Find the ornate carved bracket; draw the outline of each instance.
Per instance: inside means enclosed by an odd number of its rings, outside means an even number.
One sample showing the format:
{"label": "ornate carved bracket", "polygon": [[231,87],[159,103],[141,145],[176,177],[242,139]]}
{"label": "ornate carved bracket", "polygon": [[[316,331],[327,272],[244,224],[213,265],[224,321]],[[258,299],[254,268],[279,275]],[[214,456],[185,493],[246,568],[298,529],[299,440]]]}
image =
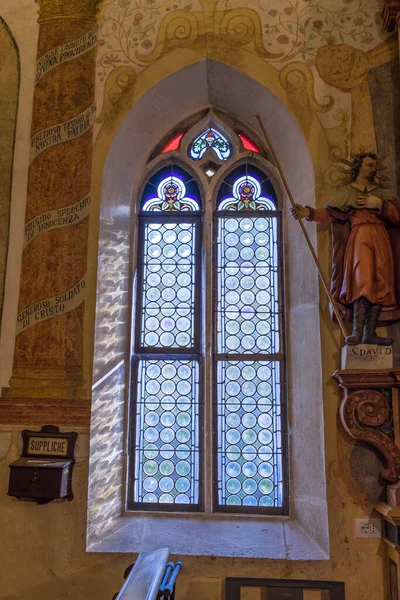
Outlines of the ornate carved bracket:
{"label": "ornate carved bracket", "polygon": [[395,30],[397,24],[397,20],[400,13],[400,0],[385,0],[385,1],[382,13],[382,18],[383,26],[385,27],[386,31],[391,32]]}
{"label": "ornate carved bracket", "polygon": [[382,454],[386,461],[387,467],[381,471],[382,477],[391,482],[396,482],[400,476],[400,450],[394,441],[390,436],[378,429],[390,420],[392,411],[386,396],[377,390],[359,390],[349,394],[342,402],[340,411],[342,424],[345,429],[350,436],[357,440],[366,442],[372,445]]}
{"label": "ornate carved bracket", "polygon": [[341,421],[345,430],[353,439],[370,444],[380,452],[385,460],[386,465],[381,474],[387,481],[397,483],[400,479],[400,437],[399,404],[400,370],[393,369],[376,371],[340,370],[335,372],[334,376],[345,391],[345,396],[341,404],[340,411]]}

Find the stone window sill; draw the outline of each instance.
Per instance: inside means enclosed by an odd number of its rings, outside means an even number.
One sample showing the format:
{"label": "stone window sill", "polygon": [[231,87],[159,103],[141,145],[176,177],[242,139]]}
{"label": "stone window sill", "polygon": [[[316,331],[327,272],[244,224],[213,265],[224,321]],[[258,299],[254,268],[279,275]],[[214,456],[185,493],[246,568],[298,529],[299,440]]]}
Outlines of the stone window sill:
{"label": "stone window sill", "polygon": [[292,521],[287,517],[275,517],[253,518],[233,517],[223,518],[198,515],[147,515],[131,513],[121,517],[108,532],[89,545],[88,552],[147,552],[167,545],[171,554],[251,558],[298,560],[329,560],[329,554],[297,523]]}

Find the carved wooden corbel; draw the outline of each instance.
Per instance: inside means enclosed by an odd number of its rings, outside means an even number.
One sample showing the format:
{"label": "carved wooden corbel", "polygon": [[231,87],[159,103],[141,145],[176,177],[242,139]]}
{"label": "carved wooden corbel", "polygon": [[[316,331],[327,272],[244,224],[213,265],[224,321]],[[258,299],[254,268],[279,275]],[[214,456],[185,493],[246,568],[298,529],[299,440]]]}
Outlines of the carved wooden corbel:
{"label": "carved wooden corbel", "polygon": [[342,424],[346,432],[355,440],[369,444],[378,450],[383,457],[386,464],[381,474],[386,481],[397,484],[400,480],[400,429],[399,406],[400,369],[380,370],[355,370],[337,370],[334,375],[340,387],[346,392],[340,407],[340,415]]}
{"label": "carved wooden corbel", "polygon": [[384,479],[391,482],[397,482],[400,477],[400,449],[390,435],[379,429],[386,423],[390,422],[392,415],[392,411],[388,399],[384,394],[377,390],[371,389],[363,389],[352,392],[343,399],[340,410],[341,420],[344,428],[349,435],[356,440],[365,442],[375,447],[383,456],[386,462],[386,468],[382,469],[381,474]]}

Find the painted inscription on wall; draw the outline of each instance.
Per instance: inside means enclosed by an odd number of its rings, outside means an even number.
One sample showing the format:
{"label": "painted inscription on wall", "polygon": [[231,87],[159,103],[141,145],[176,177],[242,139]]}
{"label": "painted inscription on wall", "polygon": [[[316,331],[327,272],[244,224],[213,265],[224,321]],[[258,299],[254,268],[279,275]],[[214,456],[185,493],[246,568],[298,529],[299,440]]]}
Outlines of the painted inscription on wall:
{"label": "painted inscription on wall", "polygon": [[31,163],[40,153],[48,148],[63,142],[74,139],[84,134],[92,125],[95,121],[96,115],[96,105],[94,104],[84,111],[70,120],[43,130],[34,135],[31,139],[30,158]]}
{"label": "painted inscription on wall", "polygon": [[41,77],[55,67],[61,64],[87,52],[95,46],[97,39],[97,25],[83,36],[79,38],[57,47],[47,52],[37,61],[36,84],[41,78]]}
{"label": "painted inscription on wall", "polygon": [[24,248],[38,235],[43,232],[52,230],[67,226],[81,221],[88,216],[91,200],[90,193],[85,198],[74,204],[43,213],[35,217],[25,224]]}
{"label": "painted inscription on wall", "polygon": [[17,317],[16,335],[17,335],[31,326],[57,316],[70,312],[79,306],[85,300],[86,275],[75,285],[68,290],[53,297],[33,303],[28,307],[19,313]]}

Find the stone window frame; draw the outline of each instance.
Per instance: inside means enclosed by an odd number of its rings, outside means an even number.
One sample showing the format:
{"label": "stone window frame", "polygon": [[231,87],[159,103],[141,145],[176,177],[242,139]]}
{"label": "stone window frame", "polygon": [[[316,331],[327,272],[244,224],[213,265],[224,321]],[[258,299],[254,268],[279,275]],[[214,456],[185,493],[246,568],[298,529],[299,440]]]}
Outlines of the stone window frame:
{"label": "stone window frame", "polygon": [[[318,276],[296,222],[291,221],[286,207],[284,218],[284,239],[288,241],[286,245],[288,320],[288,391],[291,402],[289,421],[291,502],[290,516],[240,516],[168,515],[126,514],[124,504],[124,460],[125,456],[124,429],[130,348],[126,332],[130,330],[129,304],[130,258],[132,244],[131,209],[135,183],[141,179],[152,147],[187,116],[215,107],[228,115],[234,115],[251,131],[255,131],[254,114],[260,113],[282,163],[285,174],[298,202],[315,205],[314,171],[308,146],[295,120],[281,101],[258,81],[227,65],[213,60],[204,59],[161,79],[144,94],[139,96],[122,121],[109,128],[108,152],[94,185],[99,201],[99,221],[92,230],[98,241],[97,301],[95,323],[94,376],[92,406],[88,507],[87,550],[97,552],[140,552],[163,546],[168,538],[171,553],[185,555],[206,555],[297,560],[329,560],[329,538],[326,490]],[[94,166],[105,151],[99,146],[98,155],[94,154]],[[310,231],[310,237],[316,246],[316,229]],[[271,169],[278,181],[276,169]]]}
{"label": "stone window frame", "polygon": [[[277,210],[281,212],[283,198],[280,184],[276,177],[273,166],[266,157],[266,152],[261,141],[257,139],[258,146],[262,149],[259,154],[246,150],[236,132],[223,120],[211,112],[194,124],[182,123],[177,129],[185,132],[177,150],[162,154],[150,153],[154,157],[147,165],[137,192],[134,196],[133,202],[137,204],[133,220],[133,228],[137,233],[139,206],[144,189],[150,178],[163,168],[172,163],[187,171],[196,181],[199,187],[203,218],[202,222],[203,240],[201,247],[202,257],[200,268],[202,272],[203,282],[201,326],[202,333],[201,354],[205,363],[205,377],[201,376],[202,381],[201,392],[204,396],[203,436],[211,442],[203,444],[203,460],[205,464],[204,499],[197,510],[188,510],[184,513],[211,515],[223,513],[236,515],[287,514],[289,487],[287,464],[287,404],[286,381],[281,384],[282,436],[283,505],[264,512],[257,506],[257,510],[247,510],[246,505],[231,511],[231,507],[215,509],[216,500],[213,496],[215,483],[211,480],[214,473],[212,462],[212,419],[213,395],[212,376],[213,360],[212,351],[206,352],[206,347],[211,347],[212,334],[207,324],[212,317],[214,308],[212,270],[206,266],[212,261],[212,247],[215,241],[212,237],[214,233],[214,220],[217,213],[217,198],[220,187],[228,174],[245,164],[259,168],[271,181],[277,196]],[[200,160],[194,160],[190,157],[189,150],[192,143],[200,133],[211,127],[221,132],[228,140],[231,146],[231,156],[225,161],[216,161],[221,165],[211,179],[204,173],[213,153],[208,151]],[[137,246],[132,251],[132,269],[135,277],[137,269]],[[147,514],[159,514],[163,507],[158,507],[153,511],[148,507],[142,511]],[[166,513],[176,512],[173,507],[168,505],[164,507]],[[128,458],[128,471],[130,471],[132,458]],[[141,511],[140,506],[126,511]],[[135,319],[135,308],[132,312],[133,327]],[[284,331],[280,336],[285,347]],[[135,420],[134,416],[130,414],[129,421]],[[131,436],[126,430],[126,440]],[[130,405],[129,412],[134,411]],[[242,126],[239,131],[246,129]],[[283,355],[287,354],[283,348]],[[132,446],[133,441],[127,445]],[[283,263],[283,252],[281,256]]]}

